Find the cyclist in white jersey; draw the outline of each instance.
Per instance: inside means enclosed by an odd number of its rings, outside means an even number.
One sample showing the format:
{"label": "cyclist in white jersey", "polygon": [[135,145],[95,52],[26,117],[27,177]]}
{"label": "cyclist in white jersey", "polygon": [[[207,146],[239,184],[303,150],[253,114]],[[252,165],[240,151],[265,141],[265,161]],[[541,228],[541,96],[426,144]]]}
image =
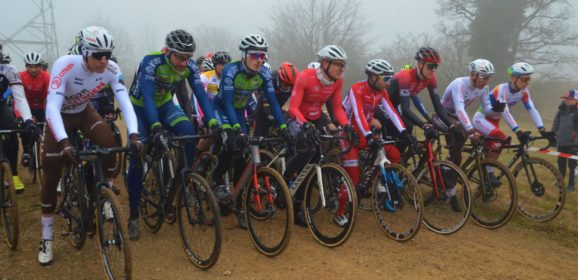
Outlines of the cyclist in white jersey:
{"label": "cyclist in white jersey", "polygon": [[[120,81],[122,73],[117,64],[109,60],[115,47],[112,35],[102,27],[92,26],[81,30],[80,36],[82,55],[69,55],[59,58],[53,65],[46,108],[46,121],[50,129],[46,131],[42,156],[45,179],[42,183],[41,197],[42,223],[42,238],[38,260],[41,265],[47,265],[51,263],[53,258],[52,244],[53,236],[53,214],[56,203],[56,189],[65,161],[73,160],[72,147],[67,132],[80,129],[85,137],[90,138],[93,144],[103,147],[114,147],[114,141],[113,134],[102,118],[91,105],[91,98],[109,83],[123,113],[129,136],[131,146],[142,150],[142,145],[138,141],[137,119],[130,101],[127,90]],[[109,156],[106,160],[103,168],[111,185],[114,176],[115,156]],[[62,157],[47,156],[47,155],[62,152]],[[86,225],[88,233],[93,225]]]}

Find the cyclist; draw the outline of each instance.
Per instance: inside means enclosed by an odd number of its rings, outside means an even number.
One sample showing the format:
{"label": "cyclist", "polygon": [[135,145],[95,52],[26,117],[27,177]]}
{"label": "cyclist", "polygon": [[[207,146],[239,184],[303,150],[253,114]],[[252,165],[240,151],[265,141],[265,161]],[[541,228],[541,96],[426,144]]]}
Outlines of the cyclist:
{"label": "cyclist", "polygon": [[[417,63],[416,68],[400,71],[392,78],[389,90],[391,100],[393,105],[397,108],[406,127],[409,131],[413,131],[413,125],[417,126],[423,129],[427,138],[433,137],[437,135],[437,130],[445,127],[450,133],[459,135],[461,129],[459,123],[452,123],[447,111],[442,105],[437,88],[436,70],[441,62],[441,58],[436,50],[430,47],[422,47],[417,52],[415,56]],[[418,109],[422,108],[421,102],[417,96],[424,88],[427,88],[436,113],[437,117],[431,118],[425,110],[419,110],[422,115],[426,118],[427,122],[423,121],[410,110],[410,99],[413,99],[414,103]],[[455,188],[448,188],[447,193],[451,206],[454,211],[461,211],[458,200],[455,194]],[[392,130],[389,124],[386,130],[396,132]],[[451,182],[451,178],[444,178]],[[436,127],[433,126],[435,121]],[[450,158],[452,161],[456,159]]]}
{"label": "cyclist", "polygon": [[211,58],[206,58],[201,64],[201,69],[203,73],[209,71],[213,70],[214,68]]}
{"label": "cyclist", "polygon": [[393,163],[398,163],[400,159],[400,152],[396,147],[390,144],[382,146],[380,137],[375,137],[371,130],[370,125],[381,130],[381,123],[373,117],[376,110],[384,110],[389,118],[393,123],[398,131],[408,140],[408,134],[400,117],[389,100],[389,96],[386,88],[394,74],[394,70],[390,63],[383,59],[372,59],[365,65],[365,72],[368,78],[353,85],[343,103],[347,115],[349,120],[353,125],[360,140],[358,145],[352,147],[350,151],[343,157],[343,164],[344,168],[349,174],[355,187],[359,185],[360,172],[358,163],[359,151],[369,146],[377,149],[384,148],[387,158]]}
{"label": "cyclist", "polygon": [[[138,132],[136,116],[132,108],[125,86],[119,82],[121,71],[117,64],[109,60],[115,47],[113,37],[106,29],[96,26],[90,26],[82,30],[79,34],[80,45],[83,55],[69,55],[61,57],[54,63],[51,73],[51,79],[46,107],[46,121],[50,129],[46,130],[42,154],[45,179],[42,183],[41,197],[42,223],[42,238],[38,260],[41,265],[49,265],[53,259],[53,230],[54,210],[56,203],[56,189],[65,161],[74,161],[73,149],[67,132],[80,129],[85,137],[90,138],[94,144],[104,147],[114,147],[114,139],[111,131],[90,103],[91,97],[108,84],[112,87],[116,97],[123,112],[130,139],[129,143],[133,147],[143,149],[138,141]],[[115,165],[116,156],[109,156],[103,169],[111,187],[114,174],[109,169]],[[55,153],[61,153],[62,157],[46,156]],[[89,224],[87,229],[88,233],[94,225]]]}
{"label": "cyclist", "polygon": [[[248,100],[252,98],[254,92],[260,90],[264,92],[271,107],[271,111],[281,131],[281,135],[289,136],[289,133],[281,109],[275,95],[271,74],[268,68],[263,66],[267,59],[268,45],[263,37],[257,34],[252,34],[242,38],[239,48],[242,53],[242,60],[227,64],[224,68],[219,88],[219,92],[215,97],[214,102],[218,117],[225,134],[225,147],[219,157],[219,162],[212,175],[216,187],[215,191],[219,198],[226,201],[228,197],[223,177],[232,160],[235,168],[233,183],[238,180],[244,164],[242,153],[237,151],[244,149],[243,139],[248,131],[245,112],[247,107]],[[238,206],[236,212],[241,228],[246,228],[244,218]]]}
{"label": "cyclist", "polygon": [[199,74],[202,74],[202,64],[204,60],[205,62],[206,56],[199,56],[195,61],[195,63],[197,67],[198,71],[199,69]]}
{"label": "cyclist", "polygon": [[[191,121],[183,111],[172,102],[175,89],[183,80],[187,80],[205,115],[205,119],[209,127],[213,129],[218,129],[218,123],[214,116],[213,108],[201,83],[198,70],[194,62],[191,58],[197,46],[192,35],[183,30],[177,29],[168,33],[165,40],[167,52],[155,52],[144,57],[139,66],[130,90],[130,97],[138,120],[139,138],[144,143],[151,142],[155,144],[164,142],[163,127],[178,135],[195,135],[195,130]],[[138,204],[142,189],[142,178],[144,169],[137,156],[132,156],[130,160],[127,181],[129,189],[129,204],[130,208],[129,225],[129,237],[133,240],[138,239],[140,232],[138,224]],[[195,146],[192,142],[186,145],[188,166],[190,164],[195,153]]]}
{"label": "cyclist", "polygon": [[[279,106],[283,107],[289,98],[293,89],[296,78],[299,72],[296,66],[288,62],[283,62],[280,67],[272,72],[272,79],[275,90],[275,95]],[[270,130],[270,129],[274,127],[274,121],[273,116],[271,113],[271,108],[264,95],[260,94],[258,99],[257,106],[254,113],[254,124],[255,128],[254,133],[257,136],[266,136]]]}
{"label": "cyclist", "polygon": [[[297,77],[290,101],[288,113],[290,117],[289,125],[292,135],[298,138],[297,147],[297,153],[289,162],[284,177],[289,183],[305,165],[317,148],[318,137],[314,136],[317,130],[326,127],[329,122],[324,116],[322,107],[327,101],[337,105],[332,107],[332,118],[336,120],[349,136],[354,136],[353,126],[347,123],[347,118],[341,104],[342,100],[341,95],[344,73],[348,57],[342,47],[335,45],[329,45],[322,48],[317,54],[319,59],[320,67],[302,71]],[[301,226],[307,226],[301,207],[304,192],[300,191],[294,198],[295,222]],[[335,213],[334,221],[340,225],[347,224],[348,218],[343,213],[345,195],[340,192],[339,210]]]}
{"label": "cyclist", "polygon": [[[17,110],[24,121],[24,126],[32,138],[37,134],[37,129],[33,122],[31,112],[25,95],[23,86],[19,74],[11,64],[11,59],[9,55],[2,52],[2,45],[0,44],[0,125],[0,129],[16,129],[17,126],[14,111],[8,104],[9,99],[13,99],[14,107]],[[3,149],[9,161],[12,172],[13,183],[17,193],[22,193],[25,188],[18,174],[17,162],[18,158],[18,151],[19,147],[17,135],[7,135],[5,139],[2,141]]]}
{"label": "cyclist", "polygon": [[[494,72],[494,66],[490,61],[483,59],[476,59],[470,63],[468,67],[470,74],[469,76],[457,78],[450,83],[446,89],[441,101],[442,105],[447,111],[454,122],[458,120],[466,131],[470,139],[477,140],[480,134],[473,126],[471,121],[465,109],[475,101],[488,94],[489,90],[488,84]],[[457,137],[453,134],[448,134],[446,138],[446,143],[452,143],[449,151],[451,160],[459,166],[461,162],[462,155],[461,150],[466,139],[465,137]],[[465,135],[464,131],[461,133]]]}
{"label": "cyclist", "polygon": [[[42,57],[37,52],[29,52],[25,54],[24,59],[26,71],[20,72],[22,83],[28,104],[29,104],[32,115],[36,122],[45,122],[45,103],[48,90],[48,85],[50,81],[50,75],[41,68]],[[31,139],[27,139],[24,135],[22,139],[24,150],[21,161],[23,166],[28,166],[30,159],[30,147]]]}
{"label": "cyclist", "polygon": [[[508,138],[504,132],[499,128],[499,122],[502,117],[515,134],[521,143],[525,143],[529,140],[531,132],[521,130],[511,113],[510,108],[521,101],[528,112],[534,124],[541,134],[546,137],[552,134],[546,131],[540,114],[535,107],[530,95],[528,87],[531,80],[531,76],[534,72],[534,68],[530,64],[523,62],[518,62],[509,67],[507,72],[510,77],[510,81],[496,86],[491,92],[482,97],[482,103],[478,110],[473,117],[473,125],[482,135],[500,139],[505,142]],[[501,152],[501,145],[500,141],[489,141],[488,159],[497,159]]]}
{"label": "cyclist", "polygon": [[212,101],[219,90],[219,86],[222,73],[225,65],[231,62],[231,57],[227,52],[221,51],[217,51],[211,58],[211,62],[214,69],[205,72],[201,74],[201,80],[210,100]]}

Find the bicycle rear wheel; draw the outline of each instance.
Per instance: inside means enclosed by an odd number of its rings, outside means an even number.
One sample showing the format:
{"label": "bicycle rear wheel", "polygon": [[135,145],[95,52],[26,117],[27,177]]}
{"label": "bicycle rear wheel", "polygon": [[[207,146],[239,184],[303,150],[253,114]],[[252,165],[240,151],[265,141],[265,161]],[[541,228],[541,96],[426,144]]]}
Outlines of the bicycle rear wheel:
{"label": "bicycle rear wheel", "polygon": [[502,163],[491,159],[487,159],[472,167],[468,172],[468,179],[471,185],[476,190],[472,190],[472,204],[471,217],[474,222],[484,228],[493,229],[501,227],[509,221],[516,208],[517,192],[515,182],[511,173]]}
{"label": "bicycle rear wheel", "polygon": [[37,181],[37,158],[38,160],[37,151],[38,141],[34,141],[31,148],[29,156],[29,163],[28,168],[29,178],[32,184],[36,183]]}
{"label": "bicycle rear wheel", "polygon": [[[555,218],[561,211],[565,203],[566,194],[566,190],[562,176],[556,167],[544,159],[538,158],[529,158],[525,160],[527,164],[525,169],[522,161],[513,169],[512,173],[518,187],[518,192],[517,209],[527,219],[540,222],[546,222]],[[568,171],[573,173],[573,170]]]}
{"label": "bicycle rear wheel", "polygon": [[[352,231],[355,220],[357,205],[357,200],[354,187],[349,176],[343,168],[334,163],[328,163],[321,166],[321,179],[318,178],[317,173],[313,173],[309,178],[306,188],[303,204],[305,216],[310,230],[317,241],[322,244],[329,247],[335,247],[344,243],[349,237]],[[323,188],[320,188],[319,181],[322,182]]]}
{"label": "bicycle rear wheel", "polygon": [[284,179],[276,170],[268,167],[259,167],[257,171],[257,176],[256,181],[251,179],[245,188],[243,197],[244,201],[245,215],[250,236],[256,248],[262,253],[268,256],[275,256],[281,253],[287,246],[290,241],[293,223],[293,206],[291,196]]}
{"label": "bicycle rear wheel", "polygon": [[424,205],[424,213],[423,222],[431,231],[441,234],[448,234],[455,233],[464,226],[470,215],[471,209],[471,199],[468,181],[466,177],[459,167],[452,163],[447,161],[434,161],[433,165],[434,177],[430,172],[426,164],[421,170],[416,178],[419,187],[423,197]]}
{"label": "bicycle rear wheel", "polygon": [[187,173],[185,177],[184,187],[179,186],[176,195],[177,202],[176,217],[179,229],[179,234],[181,242],[187,256],[194,265],[202,269],[208,269],[215,265],[220,255],[222,239],[222,228],[217,200],[206,180],[196,173]]}
{"label": "bicycle rear wheel", "polygon": [[139,202],[139,211],[144,224],[145,229],[150,232],[154,233],[159,231],[162,225],[164,217],[161,202],[161,191],[163,187],[163,180],[160,174],[161,172],[158,162],[148,162],[149,166],[143,177],[143,183],[141,195]]}
{"label": "bicycle rear wheel", "polygon": [[74,248],[80,249],[84,246],[86,238],[86,222],[94,222],[92,221],[88,221],[88,193],[83,175],[83,171],[71,166],[72,170],[70,172],[66,171],[62,181],[62,190],[61,192],[63,199],[60,210],[66,221],[69,240]]}
{"label": "bicycle rear wheel", "polygon": [[97,211],[97,224],[98,242],[104,269],[108,279],[132,279],[132,269],[131,256],[127,238],[122,226],[125,224],[120,204],[116,196],[112,190],[103,186],[96,186],[100,187]]}
{"label": "bicycle rear wheel", "polygon": [[195,173],[200,175],[205,178],[210,179],[212,175],[212,171],[216,168],[218,161],[218,157],[214,155],[208,151],[207,152],[203,152],[196,156],[193,163],[192,168]]}
{"label": "bicycle rear wheel", "polygon": [[15,191],[12,179],[12,174],[11,169],[8,163],[3,160],[0,164],[0,216],[2,221],[5,237],[9,247],[12,250],[16,250],[19,239],[19,217]]}
{"label": "bicycle rear wheel", "polygon": [[[407,241],[413,238],[417,233],[423,220],[423,203],[422,196],[415,179],[407,169],[398,164],[385,165],[386,176],[398,176],[395,178],[385,179],[386,184],[384,184],[384,179],[381,174],[373,180],[372,195],[372,201],[373,211],[375,215],[379,226],[388,237],[397,241]],[[391,195],[391,199],[387,198],[386,187]]]}

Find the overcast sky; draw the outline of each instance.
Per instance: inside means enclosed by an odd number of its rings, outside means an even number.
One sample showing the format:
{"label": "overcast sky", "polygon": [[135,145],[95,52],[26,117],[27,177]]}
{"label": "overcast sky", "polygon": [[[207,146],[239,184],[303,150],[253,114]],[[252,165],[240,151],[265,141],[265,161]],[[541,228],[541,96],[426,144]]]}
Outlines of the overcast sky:
{"label": "overcast sky", "polygon": [[[207,1],[189,0],[103,0],[93,1],[53,0],[60,55],[64,54],[72,42],[74,36],[89,20],[97,18],[107,18],[112,20],[112,24],[122,27],[133,36],[138,36],[144,27],[153,26],[160,35],[159,46],[163,44],[164,35],[172,29],[181,28],[193,31],[201,25],[213,25],[228,29],[238,36],[258,32],[260,28],[271,25],[269,13],[280,0],[245,0],[241,1],[211,0]],[[428,32],[435,32],[435,26],[439,21],[435,12],[437,0],[362,0],[361,14],[373,25],[367,31],[370,38],[375,38],[375,45],[383,45],[394,39],[397,34]],[[0,19],[0,33],[5,36],[10,36],[38,13],[38,9],[31,3],[38,1],[24,0],[2,0],[1,9],[4,13]],[[573,17],[571,21],[572,26],[578,26],[578,17]],[[571,0],[574,6],[578,6],[578,0]],[[15,50],[8,49],[16,59]],[[103,21],[102,26],[106,27],[107,23]]]}

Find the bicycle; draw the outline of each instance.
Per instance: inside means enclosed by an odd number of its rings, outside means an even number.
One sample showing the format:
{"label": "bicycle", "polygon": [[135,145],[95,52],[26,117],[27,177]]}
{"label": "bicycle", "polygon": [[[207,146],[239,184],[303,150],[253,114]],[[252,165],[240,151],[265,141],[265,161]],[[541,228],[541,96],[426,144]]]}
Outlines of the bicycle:
{"label": "bicycle", "polygon": [[[220,255],[222,240],[222,228],[217,200],[205,179],[191,169],[187,163],[187,158],[184,143],[194,141],[203,138],[212,137],[205,135],[196,135],[192,136],[173,136],[167,137],[167,146],[152,143],[150,151],[143,162],[146,167],[143,177],[143,189],[139,207],[146,229],[152,232],[158,232],[164,220],[174,220],[168,217],[172,212],[173,202],[176,203],[176,215],[174,219],[178,224],[181,243],[189,260],[196,266],[202,269],[208,269],[215,265]],[[175,162],[175,157],[168,148],[176,149],[179,160]]]}
{"label": "bicycle", "polygon": [[[470,215],[471,209],[471,198],[469,188],[469,183],[466,176],[461,169],[450,161],[441,160],[441,145],[439,139],[439,134],[435,137],[428,137],[423,141],[418,141],[417,153],[411,155],[418,155],[419,159],[416,164],[412,168],[412,173],[415,177],[423,197],[424,212],[423,223],[431,230],[436,233],[443,234],[448,234],[455,233],[464,226]],[[434,151],[433,145],[434,140],[438,145]]]}
{"label": "bicycle", "polygon": [[[126,147],[103,148],[95,146],[81,150],[76,150],[74,154],[77,163],[71,163],[67,169],[64,188],[63,201],[60,212],[65,216],[73,245],[78,249],[82,249],[87,232],[87,227],[90,226],[96,215],[96,230],[99,249],[105,273],[108,279],[116,279],[121,278],[132,279],[132,263],[128,239],[122,226],[125,222],[120,203],[110,187],[102,170],[105,155],[133,151]],[[93,188],[88,188],[87,176],[93,177],[96,182]],[[47,153],[46,157],[62,157],[62,153]],[[78,137],[74,137],[77,148],[79,143]]]}
{"label": "bicycle", "polygon": [[512,174],[508,167],[495,160],[485,158],[487,147],[482,144],[486,141],[501,141],[503,145],[508,142],[496,138],[482,137],[479,142],[474,142],[470,145],[465,145],[462,151],[470,155],[461,167],[465,172],[470,183],[476,188],[472,196],[472,204],[471,217],[474,222],[482,227],[490,229],[496,229],[506,224],[512,216],[516,208],[517,198],[517,186]]}
{"label": "bicycle", "polygon": [[[19,239],[19,216],[15,190],[12,177],[12,170],[10,167],[9,161],[4,155],[3,144],[0,144],[0,185],[1,183],[0,192],[0,216],[3,226],[4,235],[6,239],[8,246],[11,250],[16,250]],[[0,130],[0,138],[4,144],[5,142],[5,134],[26,133],[24,129],[10,129],[8,130]]]}
{"label": "bicycle", "polygon": [[30,177],[32,185],[38,181],[41,182],[43,174],[42,172],[41,157],[40,158],[41,152],[41,147],[43,142],[44,136],[44,130],[45,122],[36,122],[36,124],[40,129],[39,137],[33,140],[31,147],[30,154],[30,161],[28,167],[29,179]]}
{"label": "bicycle", "polygon": [[[325,246],[330,247],[336,247],[344,243],[349,237],[352,231],[356,217],[357,201],[355,190],[348,174],[341,166],[334,163],[326,163],[323,149],[323,145],[318,145],[315,154],[313,154],[300,172],[295,178],[289,188],[291,197],[294,197],[297,192],[304,187],[304,199],[302,205],[307,224],[316,241]],[[288,148],[284,146],[280,151],[267,160],[267,167],[274,166],[276,163],[285,161],[279,159],[285,158]],[[338,225],[334,222],[334,218],[340,209],[348,219],[346,223],[342,225]],[[320,140],[328,141],[344,139],[347,137],[342,136],[326,135],[319,135]],[[351,148],[350,144],[342,153],[347,153]]]}
{"label": "bicycle", "polygon": [[539,149],[544,150],[553,145],[553,140],[549,137],[531,137],[527,142],[514,145],[511,144],[503,146],[504,149],[515,149],[514,157],[505,165],[511,170],[516,183],[518,192],[517,207],[518,211],[526,218],[533,221],[542,222],[546,222],[555,218],[561,211],[565,203],[566,191],[562,177],[556,166],[543,159],[530,156],[528,152],[528,146],[535,141],[544,139],[549,141],[547,146]]}
{"label": "bicycle", "polygon": [[241,209],[232,209],[236,211],[240,210],[245,219],[252,242],[258,251],[265,255],[270,257],[278,255],[283,252],[289,243],[291,236],[294,216],[291,195],[284,179],[275,169],[267,166],[262,166],[258,146],[264,143],[285,142],[283,138],[250,137],[246,139],[249,147],[244,152],[250,151],[247,162],[238,180],[235,184],[231,193],[229,185],[225,185],[231,196],[231,202],[237,207],[236,203],[240,200],[242,204]]}
{"label": "bicycle", "polygon": [[[394,240],[403,242],[412,239],[417,233],[423,220],[423,199],[417,183],[411,172],[401,165],[389,161],[383,148],[375,150],[370,147],[367,149],[360,151],[359,161],[362,176],[364,179],[360,181],[358,188],[358,204],[360,209],[365,210],[372,211],[375,215],[378,225],[387,236]],[[394,144],[399,141],[379,139],[382,147],[387,144]],[[374,135],[380,135],[374,132]]]}

